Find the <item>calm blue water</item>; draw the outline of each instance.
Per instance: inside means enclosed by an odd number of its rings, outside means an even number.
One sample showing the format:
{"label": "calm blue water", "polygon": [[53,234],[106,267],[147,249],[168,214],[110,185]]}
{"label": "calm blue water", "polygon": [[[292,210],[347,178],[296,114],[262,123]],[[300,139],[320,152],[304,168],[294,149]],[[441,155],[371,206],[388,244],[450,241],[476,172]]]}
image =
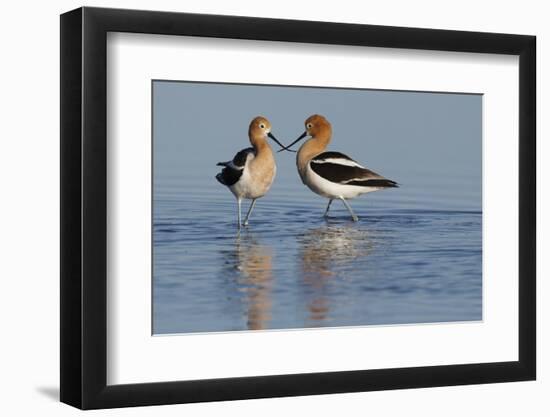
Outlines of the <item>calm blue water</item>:
{"label": "calm blue water", "polygon": [[259,200],[249,226],[238,233],[235,227],[235,203],[231,194],[210,180],[192,186],[182,179],[156,193],[154,224],[154,334],[170,333],[293,328],[477,320],[481,319],[481,213],[477,211],[409,209],[398,205],[388,207],[374,194],[398,195],[402,189],[382,191],[351,201],[361,221],[353,224],[341,202],[333,202],[332,215],[328,220],[322,219],[325,201],[303,188],[304,196],[290,195],[285,199],[275,193]]}
{"label": "calm blue water", "polygon": [[[157,334],[262,329],[280,329],[482,320],[481,110],[481,96],[471,95],[214,85],[191,83],[159,82],[154,84],[153,295],[153,332]],[[334,138],[329,150],[340,150],[379,173],[402,184],[400,188],[365,194],[350,202],[361,221],[353,223],[341,202],[334,201],[328,221],[322,217],[327,200],[314,194],[302,184],[295,169],[295,154],[277,153],[278,173],[270,193],[258,201],[249,226],[237,234],[235,199],[229,191],[215,180],[216,162],[231,159],[237,150],[248,146],[246,131],[251,118],[261,113],[271,119],[274,134],[284,143],[291,143],[303,130],[303,119],[315,112],[325,115],[333,123]]]}

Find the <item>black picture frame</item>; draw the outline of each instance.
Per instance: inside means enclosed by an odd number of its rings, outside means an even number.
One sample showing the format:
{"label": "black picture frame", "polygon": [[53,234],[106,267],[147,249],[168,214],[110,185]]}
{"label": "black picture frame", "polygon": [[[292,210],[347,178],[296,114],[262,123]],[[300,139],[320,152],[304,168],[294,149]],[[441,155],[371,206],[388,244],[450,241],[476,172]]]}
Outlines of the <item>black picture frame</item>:
{"label": "black picture frame", "polygon": [[[82,409],[89,409],[320,394],[532,380],[536,377],[536,40],[534,36],[272,19],[83,7],[61,15],[61,341],[61,401]],[[122,32],[345,45],[518,55],[519,59],[519,308],[519,361],[505,362],[282,375],[119,385],[107,385],[107,314],[106,310],[107,288],[107,180],[106,41],[108,32]]]}

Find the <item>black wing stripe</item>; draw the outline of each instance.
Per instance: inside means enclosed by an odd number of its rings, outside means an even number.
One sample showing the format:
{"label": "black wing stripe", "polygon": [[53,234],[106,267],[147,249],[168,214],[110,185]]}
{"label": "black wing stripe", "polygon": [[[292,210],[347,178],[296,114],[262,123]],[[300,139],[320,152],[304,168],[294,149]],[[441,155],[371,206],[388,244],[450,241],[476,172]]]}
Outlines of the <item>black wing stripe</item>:
{"label": "black wing stripe", "polygon": [[328,151],[330,152],[325,152],[318,155],[313,158],[312,157],[312,161],[320,161],[328,159],[342,159],[357,163],[357,162],[348,156],[342,153],[338,152]]}
{"label": "black wing stripe", "polygon": [[367,180],[356,180],[345,183],[348,185],[353,185],[365,187],[372,187],[391,188],[395,188],[400,186],[394,181],[386,179],[371,179]]}
{"label": "black wing stripe", "polygon": [[315,173],[329,181],[343,184],[352,181],[363,181],[371,179],[384,179],[381,176],[365,168],[354,166],[344,165],[333,163],[329,163],[325,162],[321,163],[316,163],[312,160],[310,163],[310,167]]}
{"label": "black wing stripe", "polygon": [[231,186],[238,182],[242,175],[244,169],[234,169],[230,167],[225,167],[221,172],[216,175],[216,179],[222,184],[227,186]]}
{"label": "black wing stripe", "polygon": [[251,153],[255,153],[253,148],[247,148],[238,152],[234,157],[232,161],[234,166],[237,167],[244,167],[246,163],[248,155]]}
{"label": "black wing stripe", "polygon": [[224,162],[220,162],[216,165],[220,166],[224,166],[221,172],[216,175],[216,179],[222,184],[227,186],[231,186],[238,182],[241,177],[249,154],[254,152],[254,148],[247,148],[238,152],[234,157],[232,161]]}

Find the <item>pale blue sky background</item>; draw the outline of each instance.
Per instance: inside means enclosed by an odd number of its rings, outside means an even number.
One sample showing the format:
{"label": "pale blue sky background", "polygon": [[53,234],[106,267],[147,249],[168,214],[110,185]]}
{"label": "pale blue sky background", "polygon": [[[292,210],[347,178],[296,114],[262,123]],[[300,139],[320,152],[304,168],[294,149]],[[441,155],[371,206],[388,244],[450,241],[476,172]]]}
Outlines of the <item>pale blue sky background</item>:
{"label": "pale blue sky background", "polygon": [[[218,169],[215,162],[229,160],[239,150],[249,146],[247,131],[250,120],[257,115],[264,115],[272,122],[274,135],[283,143],[288,144],[304,130],[304,120],[313,113],[323,114],[333,125],[333,139],[329,149],[345,153],[371,169],[401,184],[401,189],[369,194],[366,199],[374,206],[425,209],[481,210],[482,138],[482,95],[323,88],[316,88],[154,81],[154,175],[157,188],[182,175],[192,183],[207,178],[214,189],[219,187],[214,178]],[[278,172],[270,197],[309,199],[318,198],[301,184],[296,171],[294,154],[281,153],[277,155]],[[211,199],[228,198],[220,189]],[[185,184],[180,184],[184,193]]]}

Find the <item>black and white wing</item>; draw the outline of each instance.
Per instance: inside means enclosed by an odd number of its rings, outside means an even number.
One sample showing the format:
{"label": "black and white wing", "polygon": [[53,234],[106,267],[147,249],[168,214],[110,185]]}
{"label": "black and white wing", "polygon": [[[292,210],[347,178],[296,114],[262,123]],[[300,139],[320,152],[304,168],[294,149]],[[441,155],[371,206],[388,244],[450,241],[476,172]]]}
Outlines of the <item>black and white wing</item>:
{"label": "black and white wing", "polygon": [[224,167],[221,172],[216,175],[216,179],[222,184],[228,186],[232,186],[239,180],[242,175],[244,169],[249,158],[253,158],[255,155],[254,148],[247,148],[238,152],[231,161],[223,162],[218,162],[216,166],[222,166]]}
{"label": "black and white wing", "polygon": [[310,160],[310,167],[316,174],[329,181],[344,185],[351,185],[365,187],[372,187],[383,188],[398,187],[397,183],[384,177],[362,166],[346,155],[338,152],[323,152]]}

